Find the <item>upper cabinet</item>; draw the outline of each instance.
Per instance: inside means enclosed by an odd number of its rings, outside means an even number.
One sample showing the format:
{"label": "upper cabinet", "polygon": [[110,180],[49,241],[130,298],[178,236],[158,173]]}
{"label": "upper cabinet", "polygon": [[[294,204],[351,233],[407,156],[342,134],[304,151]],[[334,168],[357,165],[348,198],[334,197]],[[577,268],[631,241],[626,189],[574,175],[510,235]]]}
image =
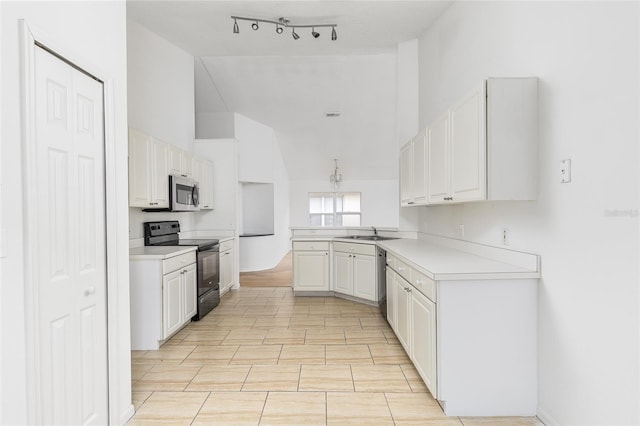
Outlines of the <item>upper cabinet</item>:
{"label": "upper cabinet", "polygon": [[[491,78],[484,81],[433,121],[426,130],[426,149],[424,155],[424,169],[419,172],[424,173],[426,189],[426,205],[479,201],[518,200],[535,200],[537,195],[537,77],[525,78]],[[401,151],[401,183],[406,173]],[[413,163],[412,179],[421,179]],[[403,205],[413,205],[405,202],[403,198]]]}
{"label": "upper cabinet", "polygon": [[401,163],[400,172],[401,204],[405,206],[426,204],[427,197],[426,186],[426,174],[427,170],[426,157],[426,137],[427,133],[425,129],[405,144],[401,149],[400,159]]}
{"label": "upper cabinet", "polygon": [[199,183],[200,197],[200,209],[213,209],[213,166],[211,162],[197,157],[173,145],[168,144],[135,129],[129,128],[129,206],[156,209],[169,208],[169,174],[176,174],[191,177]]}
{"label": "upper cabinet", "polygon": [[129,129],[129,203],[130,207],[155,208],[165,208],[169,206],[168,199],[168,145],[160,141],[134,129]]}

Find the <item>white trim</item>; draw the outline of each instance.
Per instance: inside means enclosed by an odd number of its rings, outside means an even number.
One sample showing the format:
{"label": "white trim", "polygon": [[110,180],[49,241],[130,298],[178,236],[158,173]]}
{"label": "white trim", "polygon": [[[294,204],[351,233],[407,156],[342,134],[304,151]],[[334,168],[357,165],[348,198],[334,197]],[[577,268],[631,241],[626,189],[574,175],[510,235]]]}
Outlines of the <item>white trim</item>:
{"label": "white trim", "polygon": [[[27,354],[38,354],[38,340],[39,332],[35,315],[38,304],[35,283],[32,273],[37,263],[37,239],[38,233],[35,209],[29,206],[38,206],[34,191],[30,191],[29,184],[35,182],[35,161],[29,161],[35,158],[35,129],[34,70],[35,43],[37,42],[99,79],[103,81],[105,173],[105,218],[106,232],[117,229],[117,161],[114,92],[114,83],[107,72],[86,60],[83,55],[71,51],[23,20],[20,20],[21,86],[23,163],[25,228],[25,311]],[[118,339],[119,335],[120,311],[118,277],[119,273],[118,260],[121,256],[117,238],[106,238],[107,306],[108,370],[108,415],[110,424],[123,424],[133,413],[133,404],[120,408],[121,386],[119,375],[121,346]],[[27,361],[27,410],[28,424],[41,424],[40,391],[37,379],[39,373],[37,360],[35,356]]]}

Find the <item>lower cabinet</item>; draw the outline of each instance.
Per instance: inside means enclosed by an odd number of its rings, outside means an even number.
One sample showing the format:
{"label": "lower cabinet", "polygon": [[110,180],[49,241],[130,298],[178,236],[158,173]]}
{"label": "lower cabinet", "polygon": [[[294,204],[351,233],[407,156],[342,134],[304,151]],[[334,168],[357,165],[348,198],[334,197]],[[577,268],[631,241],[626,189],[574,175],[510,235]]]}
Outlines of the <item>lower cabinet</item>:
{"label": "lower cabinet", "polygon": [[[400,342],[411,359],[430,392],[437,399],[436,332],[436,304],[426,296],[404,277],[411,279],[411,274],[418,275],[419,273],[402,264],[396,264],[394,258],[390,257],[392,265],[401,271],[402,276],[389,265],[387,267],[387,313],[389,322]],[[424,277],[415,280],[420,288]]]}
{"label": "lower cabinet", "polygon": [[163,338],[167,338],[177,331],[197,313],[197,274],[195,263],[181,269],[170,273],[163,276],[162,284],[163,310]]}
{"label": "lower cabinet", "polygon": [[295,292],[308,291],[315,291],[324,292],[329,291],[329,243],[325,241],[317,242],[303,242],[293,242],[293,288]]}
{"label": "lower cabinet", "polygon": [[221,296],[231,289],[235,283],[235,253],[234,246],[235,248],[234,240],[230,240],[220,243],[220,294]]}
{"label": "lower cabinet", "polygon": [[335,292],[356,297],[375,302],[382,296],[377,294],[376,245],[333,242],[334,253],[333,258],[333,288]]}
{"label": "lower cabinet", "polygon": [[189,323],[197,311],[197,277],[196,256],[194,251],[164,258],[151,257],[147,260],[131,260],[130,265],[130,300],[131,350],[154,350],[184,326]]}

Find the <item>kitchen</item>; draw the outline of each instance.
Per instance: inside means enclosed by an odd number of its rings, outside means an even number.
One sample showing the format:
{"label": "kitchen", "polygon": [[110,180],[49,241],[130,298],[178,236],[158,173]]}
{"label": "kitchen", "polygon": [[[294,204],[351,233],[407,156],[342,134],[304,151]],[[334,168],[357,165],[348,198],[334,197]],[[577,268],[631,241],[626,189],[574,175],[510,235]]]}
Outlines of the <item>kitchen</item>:
{"label": "kitchen", "polygon": [[[508,230],[508,247],[541,255],[543,271],[538,290],[538,416],[549,424],[638,424],[638,385],[637,200],[638,191],[637,158],[637,54],[638,9],[636,3],[508,3],[456,2],[442,13],[430,28],[416,35],[418,47],[402,42],[398,47],[398,72],[407,74],[397,81],[397,134],[394,138],[394,165],[401,145],[439,113],[447,104],[482,79],[494,76],[539,76],[539,189],[537,201],[466,204],[455,206],[398,208],[397,180],[386,176],[356,182],[355,165],[340,161],[344,190],[361,192],[371,205],[363,206],[363,225],[405,229],[459,239],[464,224],[464,240],[500,248],[504,229]],[[24,5],[3,2],[2,215],[3,244],[2,283],[25,282],[24,226],[25,209],[13,202],[7,189],[24,170],[16,159],[21,158],[17,18],[25,18],[73,55],[87,56],[117,83],[113,93],[116,174],[107,174],[117,191],[109,192],[116,206],[108,223],[117,223],[111,238],[116,248],[109,253],[115,262],[110,275],[118,277],[109,299],[121,301],[111,318],[123,318],[120,325],[109,324],[115,339],[127,340],[129,238],[141,238],[144,218],[127,210],[126,141],[128,127],[147,129],[154,136],[193,151],[189,141],[199,138],[193,100],[194,56],[131,21],[128,30],[137,37],[126,37],[126,9],[124,4]],[[2,418],[5,423],[27,423],[28,406],[25,356],[29,332],[11,319],[22,318],[26,298],[22,286],[2,285]],[[284,225],[275,224],[277,235],[291,226],[307,226],[304,210],[309,184],[291,179],[283,209]],[[130,402],[125,385],[111,396],[112,418],[119,419]],[[572,182],[563,185],[558,180],[560,160],[572,159]],[[158,221],[176,217],[189,230],[199,230],[196,216],[159,214]],[[324,184],[333,168],[333,156],[313,166],[321,170],[315,180]],[[121,383],[126,383],[127,360],[123,350],[110,355],[110,362],[120,362]],[[127,61],[146,77],[127,82]],[[232,22],[226,15],[222,24],[231,33]],[[171,103],[157,102],[157,95],[174,99]],[[7,346],[5,336],[17,339],[17,345]],[[276,168],[273,179],[287,180]],[[145,49],[141,40],[161,50]],[[150,98],[139,95],[145,86]],[[249,27],[243,27],[239,35],[247,35]],[[382,198],[372,201],[371,192]]]}

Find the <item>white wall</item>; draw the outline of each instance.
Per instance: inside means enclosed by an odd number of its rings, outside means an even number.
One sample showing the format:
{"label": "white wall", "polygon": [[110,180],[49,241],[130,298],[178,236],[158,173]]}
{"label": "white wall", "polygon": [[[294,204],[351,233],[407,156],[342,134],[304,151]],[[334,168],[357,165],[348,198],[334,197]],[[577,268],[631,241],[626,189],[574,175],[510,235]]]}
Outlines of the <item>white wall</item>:
{"label": "white wall", "polygon": [[[398,180],[365,180],[353,181],[348,179],[348,170],[343,170],[343,181],[338,188],[338,192],[361,192],[361,226],[371,226],[393,228],[399,228],[399,207]],[[327,180],[317,181],[291,181],[290,195],[291,199],[291,227],[304,227],[309,226],[309,208],[308,193],[313,192],[335,192],[329,181],[330,170],[327,171]]]}
{"label": "white wall", "polygon": [[268,183],[273,182],[274,176],[277,172],[274,168],[277,162],[282,162],[277,157],[281,157],[280,150],[274,130],[270,127],[239,114],[234,114],[235,133],[235,137],[239,142],[238,146],[239,152],[239,160],[238,179],[242,182],[259,182]]}
{"label": "white wall", "polygon": [[[425,126],[450,103],[488,76],[539,76],[539,194],[536,202],[500,202],[441,207],[420,208],[420,231],[456,237],[458,224],[464,224],[466,240],[500,246],[503,227],[509,229],[510,247],[542,255],[542,278],[539,284],[539,405],[538,416],[549,425],[639,424],[638,235],[638,16],[638,3],[588,2],[461,2],[453,4],[420,40],[420,126]],[[572,159],[573,181],[567,185],[558,183],[559,161],[565,158]]]}
{"label": "white wall", "polygon": [[[398,44],[397,55],[397,131],[399,147],[403,145],[417,134],[419,130],[419,46],[417,38]],[[398,194],[397,205],[399,209],[399,228],[403,230],[417,231],[419,221],[419,210],[409,207],[400,207],[399,180],[395,182],[398,187]],[[399,165],[399,148],[396,161]]]}
{"label": "white wall", "polygon": [[193,56],[133,21],[127,21],[128,92],[128,113],[129,125],[166,142],[180,147],[192,153],[195,131],[194,60]]}
{"label": "white wall", "polygon": [[[114,115],[114,127],[106,129],[114,135],[116,163],[126,170],[127,158],[127,90],[126,67],[126,11],[124,2],[4,2],[0,3],[2,35],[1,40],[1,162],[1,227],[3,242],[7,249],[0,261],[1,278],[0,293],[1,328],[0,353],[0,423],[14,425],[34,423],[27,416],[27,387],[26,363],[30,361],[25,345],[24,239],[26,212],[23,208],[20,195],[25,189],[22,179],[20,112],[20,68],[18,19],[24,18],[29,26],[43,33],[74,60],[80,61],[101,77],[113,81],[112,111]],[[120,310],[109,319],[111,351],[118,351],[110,360],[112,381],[110,408],[111,420],[115,423],[124,423],[131,407],[129,334],[127,207],[127,177],[125,173],[117,175],[106,183],[117,192],[115,205],[106,206],[109,212],[114,212],[116,220],[107,222],[110,242],[116,246],[108,261],[113,282],[118,284],[109,289],[110,305],[116,304]]]}
{"label": "white wall", "polygon": [[[135,22],[127,21],[128,115],[128,125],[166,142],[190,152],[194,151],[195,126],[194,97],[194,57]],[[194,216],[190,213],[147,213],[138,208],[129,208],[129,221],[130,239],[138,239],[143,237],[143,221],[179,220],[183,231],[191,231],[194,227]]]}

